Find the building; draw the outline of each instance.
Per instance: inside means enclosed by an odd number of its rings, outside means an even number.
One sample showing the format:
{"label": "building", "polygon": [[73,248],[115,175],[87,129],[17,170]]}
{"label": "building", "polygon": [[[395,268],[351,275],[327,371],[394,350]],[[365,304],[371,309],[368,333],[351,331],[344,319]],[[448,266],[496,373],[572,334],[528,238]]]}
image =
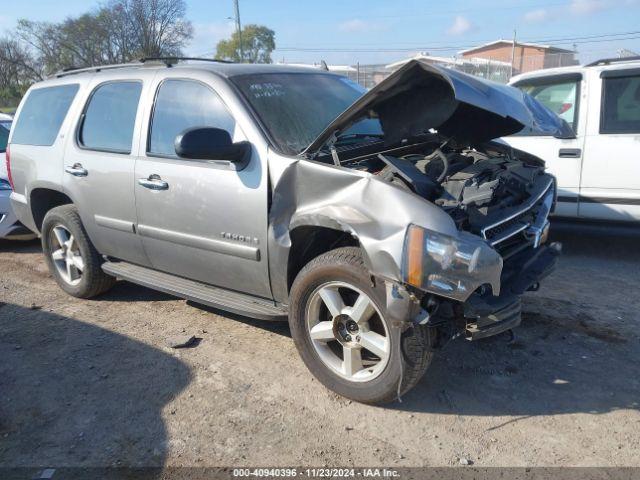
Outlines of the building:
{"label": "building", "polygon": [[481,58],[490,61],[494,61],[511,64],[513,58],[513,75],[540,69],[574,65],[578,64],[575,51],[551,46],[532,43],[516,42],[514,47],[513,41],[501,39],[458,52],[461,57],[467,59],[477,59]]}

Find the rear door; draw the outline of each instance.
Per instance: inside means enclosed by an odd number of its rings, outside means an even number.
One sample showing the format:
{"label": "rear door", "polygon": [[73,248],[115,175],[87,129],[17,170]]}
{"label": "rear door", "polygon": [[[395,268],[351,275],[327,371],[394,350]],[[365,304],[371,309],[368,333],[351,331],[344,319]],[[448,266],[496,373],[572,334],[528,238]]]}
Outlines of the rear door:
{"label": "rear door", "polygon": [[[267,194],[266,145],[261,152],[255,128],[247,121],[247,116],[225,81],[207,72],[193,70],[188,73],[177,69],[162,74],[154,88],[154,106],[147,120],[145,150],[136,160],[136,197],[139,232],[152,265],[155,269],[218,286],[264,297],[271,297],[267,263]],[[214,127],[227,130],[234,141],[250,140],[253,149],[250,161],[242,168],[224,161],[183,159],[175,154],[174,140],[179,133],[194,127]],[[254,136],[248,137],[246,131],[253,131]],[[234,105],[233,114],[229,104]]]}
{"label": "rear door", "polygon": [[73,139],[69,139],[64,159],[63,185],[77,207],[84,225],[92,241],[100,253],[143,265],[149,263],[144,253],[141,240],[135,231],[136,217],[134,190],[135,147],[141,119],[139,103],[145,85],[142,78],[124,80],[107,78],[103,75],[95,75],[90,92],[76,126]]}
{"label": "rear door", "polygon": [[640,220],[640,68],[630,68],[605,70],[601,72],[594,70],[590,82],[598,88],[591,95],[589,109],[590,113],[584,149],[585,153],[581,186],[579,217],[623,221]]}
{"label": "rear door", "polygon": [[503,139],[514,147],[530,153],[546,161],[547,170],[557,178],[558,186],[558,204],[556,210],[558,216],[576,217],[578,213],[578,204],[582,163],[586,111],[581,105],[581,98],[586,98],[586,86],[581,73],[570,73],[557,75],[524,79],[513,85],[528,93],[567,122],[573,129],[576,137],[571,139],[559,139],[552,136],[532,133],[522,133]]}

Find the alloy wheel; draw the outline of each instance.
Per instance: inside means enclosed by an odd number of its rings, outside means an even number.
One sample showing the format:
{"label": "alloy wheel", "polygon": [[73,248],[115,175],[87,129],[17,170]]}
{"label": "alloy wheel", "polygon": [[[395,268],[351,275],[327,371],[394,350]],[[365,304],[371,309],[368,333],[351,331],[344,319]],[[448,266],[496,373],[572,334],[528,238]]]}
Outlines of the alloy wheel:
{"label": "alloy wheel", "polygon": [[69,285],[75,285],[79,284],[82,278],[82,273],[84,269],[84,261],[75,238],[65,226],[58,224],[50,231],[51,258],[56,269],[61,278]]}
{"label": "alloy wheel", "polygon": [[391,349],[389,330],[385,319],[370,297],[359,289],[345,282],[329,282],[320,286],[311,294],[307,309],[307,329],[312,344],[321,361],[335,373],[345,379],[355,382],[363,382],[372,380],[382,373],[389,360]]}

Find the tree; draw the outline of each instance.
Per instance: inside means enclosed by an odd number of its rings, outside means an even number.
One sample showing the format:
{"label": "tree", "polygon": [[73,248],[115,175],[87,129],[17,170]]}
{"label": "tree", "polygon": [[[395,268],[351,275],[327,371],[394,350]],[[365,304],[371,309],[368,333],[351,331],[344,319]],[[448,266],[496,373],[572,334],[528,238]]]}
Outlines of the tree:
{"label": "tree", "polygon": [[216,59],[229,60],[237,62],[262,63],[272,63],[271,54],[275,47],[275,32],[264,26],[251,24],[246,26],[241,30],[242,43],[244,58],[240,58],[240,42],[237,31],[233,33],[230,39],[220,41],[217,45]]}
{"label": "tree", "polygon": [[12,38],[0,39],[0,103],[4,106],[14,106],[31,83],[40,80],[57,71],[68,68],[78,68],[128,62],[144,57],[179,56],[193,35],[192,24],[185,18],[186,10],[185,0],[105,0],[108,2],[78,17],[70,17],[61,22],[39,22],[21,19]]}
{"label": "tree", "polygon": [[186,5],[184,0],[111,0],[109,3],[92,12],[56,23],[22,20],[18,21],[17,36],[30,47],[46,71],[50,73],[66,68],[77,68],[117,63],[123,63],[144,57],[179,56],[182,49],[192,37],[193,31],[191,23],[185,19]]}
{"label": "tree", "polygon": [[32,83],[43,78],[43,73],[28,50],[15,39],[3,38],[0,41],[0,104],[5,107],[15,107],[24,93]]}
{"label": "tree", "polygon": [[193,36],[192,23],[184,19],[186,12],[186,5],[184,0],[116,0],[113,5],[119,6],[125,12],[125,16],[129,19],[131,31],[134,35],[134,43],[140,55],[149,57],[162,56],[177,56],[181,54],[181,50]]}

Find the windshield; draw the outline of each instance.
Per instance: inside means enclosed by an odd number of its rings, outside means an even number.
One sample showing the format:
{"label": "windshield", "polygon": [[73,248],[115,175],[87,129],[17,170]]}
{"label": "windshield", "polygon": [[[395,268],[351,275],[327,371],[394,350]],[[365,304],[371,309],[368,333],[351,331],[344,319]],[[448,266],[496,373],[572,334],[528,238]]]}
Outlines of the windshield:
{"label": "windshield", "polygon": [[5,152],[7,146],[9,135],[10,130],[12,122],[8,120],[7,121],[3,120],[4,121],[0,121],[0,152]]}
{"label": "windshield", "polygon": [[[345,77],[320,73],[268,73],[233,77],[232,81],[237,85],[258,116],[281,151],[287,154],[297,154],[304,150],[331,122],[366,92],[364,88]],[[363,120],[344,133],[356,133],[360,136],[382,134],[378,120]]]}

